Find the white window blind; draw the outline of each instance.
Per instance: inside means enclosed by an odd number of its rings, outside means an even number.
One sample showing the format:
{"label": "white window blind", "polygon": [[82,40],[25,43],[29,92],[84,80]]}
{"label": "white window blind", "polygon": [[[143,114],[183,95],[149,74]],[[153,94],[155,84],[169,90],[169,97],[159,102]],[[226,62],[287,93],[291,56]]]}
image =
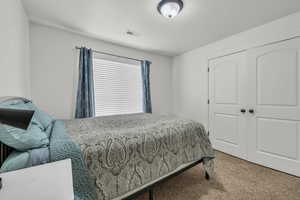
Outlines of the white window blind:
{"label": "white window blind", "polygon": [[94,77],[95,103],[96,116],[102,116],[122,114],[139,113],[143,112],[142,89],[142,83],[141,66],[138,64],[130,64],[102,59],[95,58],[93,59]]}

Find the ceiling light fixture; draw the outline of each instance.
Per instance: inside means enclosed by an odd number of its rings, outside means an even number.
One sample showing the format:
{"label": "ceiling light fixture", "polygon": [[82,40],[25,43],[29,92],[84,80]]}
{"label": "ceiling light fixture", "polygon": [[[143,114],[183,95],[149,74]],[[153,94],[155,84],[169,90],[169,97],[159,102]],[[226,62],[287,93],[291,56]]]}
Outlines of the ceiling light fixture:
{"label": "ceiling light fixture", "polygon": [[157,7],[159,13],[164,16],[168,18],[173,18],[179,14],[183,7],[183,5],[184,5],[182,0],[161,0]]}
{"label": "ceiling light fixture", "polygon": [[128,30],[126,33],[128,35],[134,36],[135,35],[133,31]]}

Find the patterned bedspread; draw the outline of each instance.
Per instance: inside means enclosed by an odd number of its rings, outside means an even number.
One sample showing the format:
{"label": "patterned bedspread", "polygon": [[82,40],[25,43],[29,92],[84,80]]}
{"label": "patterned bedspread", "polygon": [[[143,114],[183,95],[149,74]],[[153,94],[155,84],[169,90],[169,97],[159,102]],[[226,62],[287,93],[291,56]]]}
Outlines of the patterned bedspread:
{"label": "patterned bedspread", "polygon": [[65,121],[65,126],[68,133],[80,147],[87,165],[90,175],[93,177],[97,192],[98,200],[104,200],[113,199],[144,185],[165,175],[175,170],[179,167],[183,165],[197,160],[204,159],[206,172],[211,173],[213,169],[212,158],[214,157],[214,153],[207,135],[202,125],[196,122],[179,118],[172,116],[167,116],[147,114],[133,114],[129,115],[125,115],[102,117]]}

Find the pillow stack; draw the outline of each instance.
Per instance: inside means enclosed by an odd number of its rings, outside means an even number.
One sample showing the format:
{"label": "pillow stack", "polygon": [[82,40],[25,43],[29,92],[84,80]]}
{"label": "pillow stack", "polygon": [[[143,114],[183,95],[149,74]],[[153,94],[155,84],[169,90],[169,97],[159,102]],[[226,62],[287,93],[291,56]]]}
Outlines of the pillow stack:
{"label": "pillow stack", "polygon": [[3,164],[1,168],[0,172],[9,171],[19,169],[26,167],[25,165],[29,163],[28,155],[33,149],[46,148],[49,144],[49,139],[51,132],[54,119],[44,112],[39,109],[34,105],[30,102],[26,103],[22,103],[10,105],[1,105],[0,103],[0,108],[31,110],[35,111],[30,124],[27,130],[25,130],[6,125],[0,124],[0,141],[10,147],[16,150],[11,154]]}

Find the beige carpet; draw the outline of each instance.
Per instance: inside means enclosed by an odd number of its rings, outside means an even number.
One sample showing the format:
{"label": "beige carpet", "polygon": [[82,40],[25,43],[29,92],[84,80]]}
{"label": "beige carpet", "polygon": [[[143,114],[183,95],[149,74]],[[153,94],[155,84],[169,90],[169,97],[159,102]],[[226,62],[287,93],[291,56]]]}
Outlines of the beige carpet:
{"label": "beige carpet", "polygon": [[[185,172],[178,176],[171,179],[155,188],[155,199],[158,200],[300,200],[300,178],[289,175],[267,168],[250,163],[228,155],[223,153],[217,152],[217,156],[215,166],[216,177],[209,181],[205,180],[201,166],[197,166]],[[147,200],[148,195],[144,194],[137,200]]]}

